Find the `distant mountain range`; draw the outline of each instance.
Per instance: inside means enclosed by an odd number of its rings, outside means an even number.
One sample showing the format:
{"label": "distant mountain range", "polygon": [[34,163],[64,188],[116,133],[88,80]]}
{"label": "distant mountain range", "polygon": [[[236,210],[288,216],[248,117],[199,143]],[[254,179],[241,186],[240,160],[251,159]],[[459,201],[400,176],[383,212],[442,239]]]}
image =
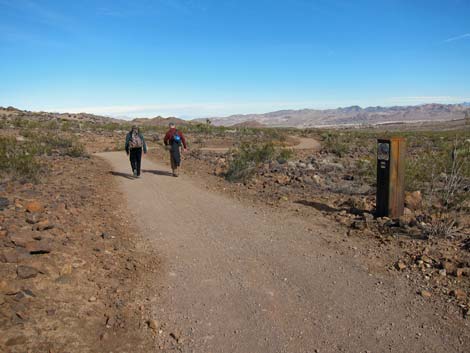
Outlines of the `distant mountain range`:
{"label": "distant mountain range", "polygon": [[[324,110],[307,109],[297,110],[284,110],[262,114],[233,115],[226,117],[217,117],[209,119],[214,126],[251,127],[294,127],[299,128],[358,125],[377,125],[391,123],[435,122],[464,119],[466,113],[470,114],[470,101],[460,104],[449,105],[439,104],[428,104],[416,106],[374,107],[363,108],[356,106]],[[143,126],[166,126],[171,122],[175,122],[178,126],[197,123],[206,123],[207,119],[184,120],[172,117],[166,118],[159,116],[152,118],[138,118],[130,121],[84,113],[61,113],[33,112],[21,110],[12,107],[4,108],[0,107],[0,119],[6,119],[18,117],[27,119],[46,120],[55,119],[79,121],[99,124],[118,123],[133,123]]]}
{"label": "distant mountain range", "polygon": [[[374,107],[362,108],[358,106],[353,106],[342,108],[322,110],[311,109],[293,110],[284,110],[262,114],[231,115],[227,117],[218,117],[210,118],[213,125],[220,126],[255,126],[278,127],[291,127],[302,128],[328,126],[355,125],[373,125],[400,122],[407,123],[425,121],[443,121],[463,119],[467,110],[470,114],[470,103],[448,105],[444,104],[429,104],[414,106]],[[206,119],[196,119],[196,121],[202,122]]]}

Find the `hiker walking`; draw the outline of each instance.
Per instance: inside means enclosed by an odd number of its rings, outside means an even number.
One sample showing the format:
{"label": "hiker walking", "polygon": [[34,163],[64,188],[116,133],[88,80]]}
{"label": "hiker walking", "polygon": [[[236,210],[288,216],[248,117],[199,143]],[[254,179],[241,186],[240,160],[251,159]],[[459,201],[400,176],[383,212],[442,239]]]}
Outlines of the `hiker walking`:
{"label": "hiker walking", "polygon": [[164,143],[169,151],[172,171],[174,177],[178,177],[178,168],[181,163],[181,147],[186,151],[187,147],[186,141],[184,136],[181,132],[176,129],[176,125],[173,122],[169,124],[169,129],[164,138]]}
{"label": "hiker walking", "polygon": [[130,156],[130,162],[134,177],[140,177],[141,169],[141,164],[142,152],[147,153],[147,146],[144,138],[138,127],[134,125],[131,130],[126,137],[125,149],[128,156]]}

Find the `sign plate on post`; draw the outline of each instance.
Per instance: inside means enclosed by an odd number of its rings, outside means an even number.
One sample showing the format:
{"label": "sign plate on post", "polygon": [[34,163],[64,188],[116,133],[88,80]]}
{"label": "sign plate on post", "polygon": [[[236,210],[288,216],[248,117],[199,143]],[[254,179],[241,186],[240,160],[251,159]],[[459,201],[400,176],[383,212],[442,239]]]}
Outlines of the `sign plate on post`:
{"label": "sign plate on post", "polygon": [[404,185],[405,165],[406,143],[404,138],[397,137],[389,139],[379,139],[377,146],[377,178],[376,211],[376,216],[380,217],[389,216],[387,217],[397,218],[403,215],[404,205]]}

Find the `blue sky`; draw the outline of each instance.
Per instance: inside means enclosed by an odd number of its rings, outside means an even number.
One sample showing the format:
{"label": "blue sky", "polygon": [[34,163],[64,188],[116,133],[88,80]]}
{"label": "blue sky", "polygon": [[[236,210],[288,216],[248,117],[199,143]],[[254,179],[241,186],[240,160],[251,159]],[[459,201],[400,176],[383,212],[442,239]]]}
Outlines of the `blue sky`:
{"label": "blue sky", "polygon": [[135,116],[174,115],[184,117],[199,117],[269,111],[291,108],[328,108],[351,105],[411,105],[429,102],[456,103],[470,99],[470,0],[291,0],[287,1],[263,0],[87,0],[75,1],[53,0],[0,0],[0,106],[15,106],[23,109],[54,111],[82,111],[115,116]]}

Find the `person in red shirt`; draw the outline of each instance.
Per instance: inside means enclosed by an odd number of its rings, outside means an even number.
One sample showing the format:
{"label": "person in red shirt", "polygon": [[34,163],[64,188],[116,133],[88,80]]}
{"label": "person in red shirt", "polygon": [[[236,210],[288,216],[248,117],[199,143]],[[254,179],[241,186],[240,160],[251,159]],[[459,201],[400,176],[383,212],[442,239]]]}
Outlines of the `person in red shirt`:
{"label": "person in red shirt", "polygon": [[187,149],[187,145],[186,140],[182,132],[177,130],[175,123],[169,123],[169,129],[164,138],[164,143],[170,153],[170,157],[172,172],[174,177],[178,177],[178,169],[181,164],[181,147],[185,152]]}

